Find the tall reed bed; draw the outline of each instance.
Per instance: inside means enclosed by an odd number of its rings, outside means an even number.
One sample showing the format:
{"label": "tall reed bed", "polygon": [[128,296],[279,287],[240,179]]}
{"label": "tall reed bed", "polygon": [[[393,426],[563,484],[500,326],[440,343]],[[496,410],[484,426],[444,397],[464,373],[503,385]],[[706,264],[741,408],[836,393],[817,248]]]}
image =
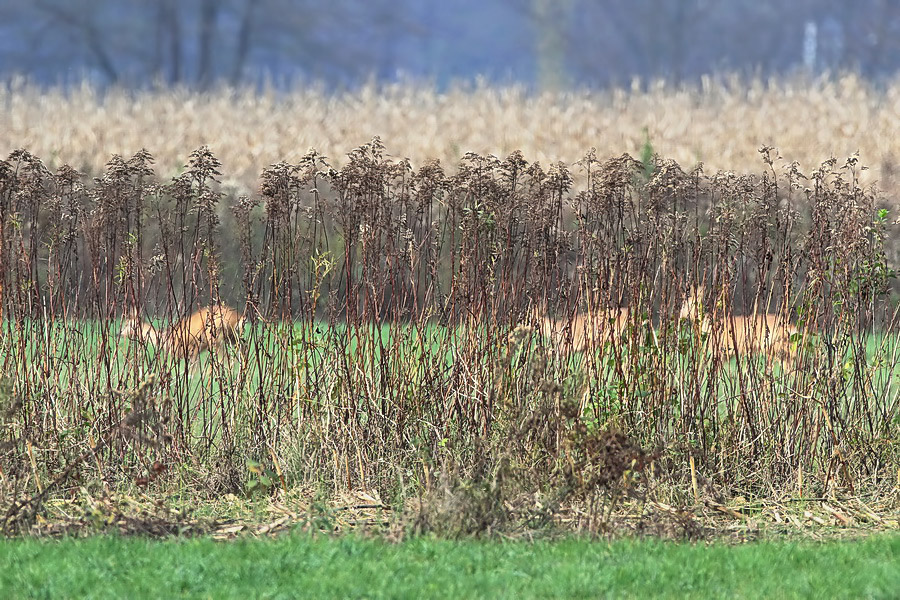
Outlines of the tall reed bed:
{"label": "tall reed bed", "polygon": [[[877,491],[891,486],[897,463],[897,316],[892,296],[891,220],[872,191],[860,185],[857,158],[826,161],[806,175],[765,147],[759,174],[687,172],[672,160],[599,159],[593,150],[572,165],[531,163],[518,151],[501,158],[468,153],[451,174],[434,161],[417,168],[390,156],[378,139],[352,150],[339,168],[313,150],[294,163],[277,162],[262,173],[258,195],[227,196],[218,158],[205,146],[192,153],[182,174],[160,181],[145,150],[126,160],[115,155],[93,182],[66,166],[51,173],[35,155],[19,150],[0,163],[0,252],[3,380],[2,497],[9,528],[36,514],[43,500],[88,485],[109,489],[134,484],[156,494],[178,487],[198,497],[314,485],[326,490],[367,489],[395,507],[418,497],[424,526],[467,532],[502,526],[519,516],[532,523],[555,519],[563,508],[582,505],[573,521],[598,523],[611,500],[623,494],[686,497]],[[234,305],[247,321],[238,344],[221,354],[205,354],[197,367],[141,341],[119,338],[121,318],[135,310],[161,327],[217,301]],[[795,323],[791,362],[772,361],[753,349],[730,358],[709,334],[679,319],[683,301],[700,288],[711,313],[775,312]],[[578,316],[623,310],[624,325],[596,319],[597,342],[580,347],[571,340]]]}
{"label": "tall reed bed", "polygon": [[180,171],[186,150],[208,143],[225,166],[228,181],[244,190],[255,190],[261,169],[280,160],[296,162],[313,146],[337,167],[347,163],[346,151],[380,135],[417,168],[436,158],[450,169],[465,152],[505,156],[516,150],[543,164],[578,161],[587,148],[596,147],[601,158],[627,153],[637,156],[648,140],[656,151],[690,168],[701,162],[710,169],[750,173],[758,171],[757,147],[773,145],[809,172],[824,158],[849,156],[857,150],[871,168],[864,176],[895,192],[900,151],[900,81],[874,85],[852,74],[813,80],[798,78],[764,80],[712,75],[699,85],[678,87],[659,82],[608,91],[534,94],[518,87],[461,86],[444,91],[417,84],[370,86],[346,92],[328,92],[312,87],[285,92],[223,89],[208,93],[166,89],[134,91],[96,89],[87,84],[79,88],[42,88],[18,80],[0,88],[0,156],[25,146],[55,168],[68,163],[91,175],[100,174],[110,153],[130,156],[145,147],[153,149],[159,173],[167,178]]}

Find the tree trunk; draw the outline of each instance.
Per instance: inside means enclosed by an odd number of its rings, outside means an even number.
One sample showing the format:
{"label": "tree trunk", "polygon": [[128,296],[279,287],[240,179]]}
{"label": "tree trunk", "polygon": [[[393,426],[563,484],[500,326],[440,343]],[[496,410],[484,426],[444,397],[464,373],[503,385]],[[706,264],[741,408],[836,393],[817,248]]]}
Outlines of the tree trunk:
{"label": "tree trunk", "polygon": [[240,83],[243,77],[243,72],[250,49],[250,45],[254,27],[254,12],[259,0],[245,0],[244,9],[239,30],[234,62],[231,77],[231,83],[236,86]]}
{"label": "tree trunk", "polygon": [[212,66],[212,48],[214,40],[215,24],[217,16],[218,8],[216,0],[203,0],[201,6],[199,37],[199,53],[197,77],[198,84],[202,88],[207,88],[213,80]]}

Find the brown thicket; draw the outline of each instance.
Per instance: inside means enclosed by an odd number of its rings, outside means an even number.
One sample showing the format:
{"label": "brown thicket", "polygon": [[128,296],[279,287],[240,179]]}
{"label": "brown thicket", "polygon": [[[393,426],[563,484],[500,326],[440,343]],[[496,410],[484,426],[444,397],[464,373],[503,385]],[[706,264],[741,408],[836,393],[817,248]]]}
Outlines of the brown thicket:
{"label": "brown thicket", "polygon": [[[377,139],[353,151],[340,169],[312,151],[296,164],[278,163],[262,172],[258,193],[234,198],[222,193],[220,163],[205,146],[192,153],[183,173],[165,183],[155,176],[148,152],[110,159],[105,173],[90,182],[67,166],[52,174],[33,154],[18,150],[0,163],[0,279],[2,294],[2,499],[66,491],[87,481],[137,482],[159,492],[181,484],[200,496],[243,491],[256,463],[278,469],[275,487],[315,483],[331,490],[368,488],[393,505],[418,497],[425,502],[420,525],[469,532],[501,527],[516,509],[539,521],[564,506],[583,501],[595,519],[599,499],[660,492],[686,495],[697,472],[715,494],[777,494],[802,482],[811,493],[882,488],[897,476],[897,317],[891,284],[897,247],[890,235],[893,216],[881,211],[875,191],[859,186],[857,159],[825,162],[807,176],[764,147],[758,175],[685,171],[672,160],[598,159],[592,151],[576,164],[539,165],[514,152],[505,158],[468,154],[451,174],[435,161],[414,170],[407,161],[391,159]],[[235,306],[246,322],[234,347],[200,356],[209,368],[198,372],[147,344],[119,338],[122,319],[138,309],[162,329],[206,306],[222,302]],[[722,307],[733,317],[757,311],[787,315],[791,361],[766,360],[765,346],[750,344],[734,359],[712,321],[699,329],[680,319],[683,302],[702,285],[709,308]],[[543,335],[546,323],[571,335]],[[575,333],[598,343],[572,344]]]}

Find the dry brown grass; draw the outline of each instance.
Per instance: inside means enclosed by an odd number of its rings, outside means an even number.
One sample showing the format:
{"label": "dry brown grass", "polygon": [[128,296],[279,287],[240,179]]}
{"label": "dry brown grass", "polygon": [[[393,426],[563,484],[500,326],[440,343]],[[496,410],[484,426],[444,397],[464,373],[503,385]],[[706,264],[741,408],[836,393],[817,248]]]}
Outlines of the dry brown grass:
{"label": "dry brown grass", "polygon": [[440,93],[427,86],[401,85],[331,94],[314,88],[285,93],[222,90],[209,94],[167,90],[101,93],[89,87],[42,90],[21,81],[0,89],[0,157],[21,146],[44,158],[52,168],[66,162],[87,172],[99,172],[112,152],[128,156],[145,146],[157,159],[157,173],[171,176],[185,161],[185,149],[208,143],[239,187],[254,187],[261,169],[280,160],[296,162],[311,146],[341,165],[346,152],[377,135],[388,142],[388,150],[402,151],[417,166],[434,157],[451,166],[467,151],[504,156],[517,148],[533,160],[574,162],[595,146],[599,156],[639,155],[647,133],[655,151],[688,167],[701,161],[710,169],[756,172],[762,167],[757,150],[763,144],[777,147],[785,158],[798,161],[807,172],[827,156],[845,157],[859,149],[864,163],[871,166],[865,181],[879,181],[884,189],[896,187],[895,160],[900,154],[900,78],[878,88],[854,75],[809,82],[799,79],[743,82],[736,78],[710,78],[698,87],[674,88],[658,82],[648,89],[531,95],[521,88],[472,87]]}

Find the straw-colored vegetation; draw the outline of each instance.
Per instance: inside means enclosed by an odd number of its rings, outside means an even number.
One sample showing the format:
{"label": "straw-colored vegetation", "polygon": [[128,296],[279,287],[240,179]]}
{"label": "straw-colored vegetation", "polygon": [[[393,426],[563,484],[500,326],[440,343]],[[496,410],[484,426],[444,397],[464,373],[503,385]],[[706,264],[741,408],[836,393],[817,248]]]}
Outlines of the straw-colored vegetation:
{"label": "straw-colored vegetation", "polygon": [[415,167],[434,157],[451,167],[468,151],[505,156],[516,149],[544,164],[559,160],[572,164],[593,146],[601,157],[637,154],[649,138],[655,151],[688,167],[702,161],[709,169],[756,173],[761,166],[757,149],[763,144],[777,147],[788,160],[796,160],[806,172],[828,156],[845,157],[859,149],[863,162],[871,167],[863,182],[879,181],[883,189],[896,185],[895,163],[900,154],[900,79],[879,87],[853,75],[811,81],[800,79],[743,81],[737,78],[710,78],[698,86],[677,88],[659,83],[609,91],[532,94],[519,87],[459,87],[443,93],[424,85],[400,85],[333,93],[310,87],[287,93],[219,90],[208,94],[166,90],[100,92],[90,87],[43,90],[22,82],[0,88],[0,157],[21,146],[44,158],[52,168],[65,162],[90,173],[100,172],[112,152],[127,156],[145,147],[157,158],[157,173],[171,176],[184,162],[185,150],[209,143],[235,184],[253,189],[261,169],[280,160],[295,162],[312,146],[336,164],[344,164],[346,152],[378,135],[390,143],[388,151],[410,159]]}

